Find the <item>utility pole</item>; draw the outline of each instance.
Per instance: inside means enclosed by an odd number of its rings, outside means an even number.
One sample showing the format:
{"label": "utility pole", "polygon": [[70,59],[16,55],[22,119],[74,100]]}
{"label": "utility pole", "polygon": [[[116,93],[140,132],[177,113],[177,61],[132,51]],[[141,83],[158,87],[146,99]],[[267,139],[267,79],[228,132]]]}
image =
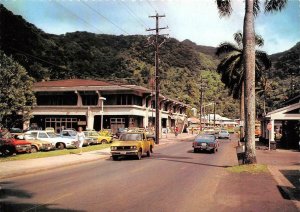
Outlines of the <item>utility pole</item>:
{"label": "utility pole", "polygon": [[149,16],[149,18],[155,18],[156,20],[156,28],[154,29],[148,29],[145,31],[155,31],[155,44],[154,42],[155,48],[155,139],[157,144],[159,144],[159,138],[160,132],[159,125],[160,127],[159,106],[159,92],[160,94],[159,87],[159,48],[165,41],[165,40],[161,43],[160,44],[158,43],[159,31],[165,29],[169,28],[167,27],[159,27],[159,18],[165,17],[165,15],[159,15],[157,12],[156,15],[152,16]]}
{"label": "utility pole", "polygon": [[205,87],[204,88],[204,83],[201,75],[200,78],[200,131],[202,131],[202,117],[203,113],[202,115],[203,111],[203,95]]}
{"label": "utility pole", "polygon": [[215,127],[216,113],[216,101],[214,101],[214,110],[213,108],[214,112],[214,119],[213,124],[215,129]]}

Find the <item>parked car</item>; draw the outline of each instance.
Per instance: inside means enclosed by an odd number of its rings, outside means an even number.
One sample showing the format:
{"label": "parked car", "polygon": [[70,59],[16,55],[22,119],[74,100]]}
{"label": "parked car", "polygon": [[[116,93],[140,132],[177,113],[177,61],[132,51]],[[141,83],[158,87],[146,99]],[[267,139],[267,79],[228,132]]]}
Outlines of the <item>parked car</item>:
{"label": "parked car", "polygon": [[23,140],[16,139],[12,137],[3,136],[2,132],[1,134],[0,132],[0,155],[3,156],[7,156],[11,155],[15,153],[30,153],[31,151],[31,143],[28,142]]}
{"label": "parked car", "polygon": [[44,141],[48,141],[52,143],[55,147],[59,149],[70,148],[76,148],[76,140],[73,138],[65,138],[58,136],[54,133],[52,132],[48,132],[41,130],[37,130],[35,131],[28,131],[25,133],[24,134],[26,140],[27,140],[33,137],[33,138]]}
{"label": "parked car", "polygon": [[229,139],[230,137],[230,135],[228,131],[226,130],[221,130],[218,134],[218,138],[222,138]]}
{"label": "parked car", "polygon": [[[60,136],[64,138],[72,138],[76,140],[76,138],[77,132],[73,130],[63,130],[60,132]],[[86,146],[91,145],[89,144],[93,142],[92,138],[86,137],[83,143],[83,146]]]}
{"label": "parked car", "polygon": [[24,135],[22,134],[15,137],[20,140],[24,140],[30,143],[31,145],[31,153],[34,153],[40,151],[47,151],[55,149],[55,147],[51,142],[47,141],[38,140],[32,137],[27,137],[28,139],[26,140]]}
{"label": "parked car", "polygon": [[84,131],[85,137],[93,139],[92,140],[92,144],[98,144],[103,143],[101,144],[107,143],[111,143],[113,139],[111,138],[113,137],[101,135],[95,131]]}
{"label": "parked car", "polygon": [[204,150],[213,152],[214,153],[218,151],[219,146],[219,142],[214,135],[204,134],[206,135],[198,135],[195,139],[193,143],[194,152],[199,152],[200,150]]}
{"label": "parked car", "polygon": [[118,160],[122,155],[122,157],[127,156],[133,156],[137,158],[139,160],[141,159],[143,154],[147,154],[148,157],[150,157],[154,147],[154,140],[151,138],[147,138],[145,133],[140,132],[129,132],[125,133],[122,133],[120,136],[119,141],[114,142],[111,146],[111,153],[113,160]]}

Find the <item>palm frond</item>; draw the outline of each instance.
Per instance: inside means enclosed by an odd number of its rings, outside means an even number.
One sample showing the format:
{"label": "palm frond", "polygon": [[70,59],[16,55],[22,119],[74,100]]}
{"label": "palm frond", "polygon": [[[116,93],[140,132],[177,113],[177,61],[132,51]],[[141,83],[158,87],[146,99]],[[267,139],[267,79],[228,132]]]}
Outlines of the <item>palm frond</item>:
{"label": "palm frond", "polygon": [[224,17],[229,16],[231,15],[232,9],[230,0],[216,0],[217,6],[219,13],[220,17]]}
{"label": "palm frond", "polygon": [[260,4],[259,6],[260,1],[259,0],[255,0],[254,2],[253,9],[254,16],[256,17],[260,11]]}
{"label": "palm frond", "polygon": [[235,52],[241,52],[241,49],[240,49],[233,44],[228,42],[223,42],[225,43],[222,43],[218,46],[215,54],[218,56],[221,56],[219,55]]}
{"label": "palm frond", "polygon": [[287,4],[288,0],[265,0],[265,12],[270,12],[281,11]]}
{"label": "palm frond", "polygon": [[260,47],[262,47],[264,44],[264,40],[261,35],[259,35],[255,34],[255,44]]}
{"label": "palm frond", "polygon": [[234,33],[234,39],[240,48],[242,46],[243,40],[243,35],[241,31],[237,31],[239,32]]}
{"label": "palm frond", "polygon": [[263,67],[264,65],[264,70],[267,70],[271,68],[272,64],[271,60],[267,53],[263,51],[256,50],[255,54],[257,62],[261,64]]}

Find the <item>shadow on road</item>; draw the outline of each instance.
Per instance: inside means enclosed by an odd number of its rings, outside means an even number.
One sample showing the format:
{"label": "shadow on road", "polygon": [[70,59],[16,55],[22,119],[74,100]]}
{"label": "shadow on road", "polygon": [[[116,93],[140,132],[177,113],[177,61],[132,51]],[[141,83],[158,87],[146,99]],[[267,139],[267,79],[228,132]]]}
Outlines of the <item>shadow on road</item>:
{"label": "shadow on road", "polygon": [[[13,182],[0,182],[0,211],[6,212],[7,211],[52,211],[59,212],[76,211],[80,211],[78,210],[69,209],[51,208],[48,207],[55,206],[55,204],[43,203],[22,203],[21,204],[20,199],[29,199],[33,197],[34,195],[33,193],[18,189],[8,188],[6,188],[13,184]],[[13,202],[12,199],[17,199]]]}
{"label": "shadow on road", "polygon": [[203,163],[188,161],[183,161],[179,159],[193,159],[189,157],[182,157],[174,156],[164,155],[157,153],[158,155],[154,154],[156,155],[150,159],[157,160],[159,160],[175,162],[181,163],[192,164],[203,166],[206,166],[218,168],[227,168],[232,166],[223,166],[211,164]]}

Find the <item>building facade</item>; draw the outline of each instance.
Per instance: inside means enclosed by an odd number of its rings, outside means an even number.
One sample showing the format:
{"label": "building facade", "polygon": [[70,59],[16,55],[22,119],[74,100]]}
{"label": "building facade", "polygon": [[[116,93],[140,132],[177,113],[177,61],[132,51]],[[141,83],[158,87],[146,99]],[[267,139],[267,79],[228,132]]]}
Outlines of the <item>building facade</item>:
{"label": "building facade", "polygon": [[[154,97],[149,89],[139,86],[93,80],[73,79],[68,80],[48,81],[34,83],[34,91],[36,96],[37,104],[32,111],[33,118],[27,123],[25,127],[32,125],[37,126],[43,129],[47,127],[53,127],[57,132],[63,128],[76,128],[82,126],[85,130],[86,128],[98,130],[103,129],[111,129],[115,132],[117,128],[140,127],[150,127],[154,126],[155,118]],[[186,113],[187,105],[180,102],[161,95],[159,99],[160,111],[160,128],[171,128],[177,126],[182,128],[186,122]]]}

